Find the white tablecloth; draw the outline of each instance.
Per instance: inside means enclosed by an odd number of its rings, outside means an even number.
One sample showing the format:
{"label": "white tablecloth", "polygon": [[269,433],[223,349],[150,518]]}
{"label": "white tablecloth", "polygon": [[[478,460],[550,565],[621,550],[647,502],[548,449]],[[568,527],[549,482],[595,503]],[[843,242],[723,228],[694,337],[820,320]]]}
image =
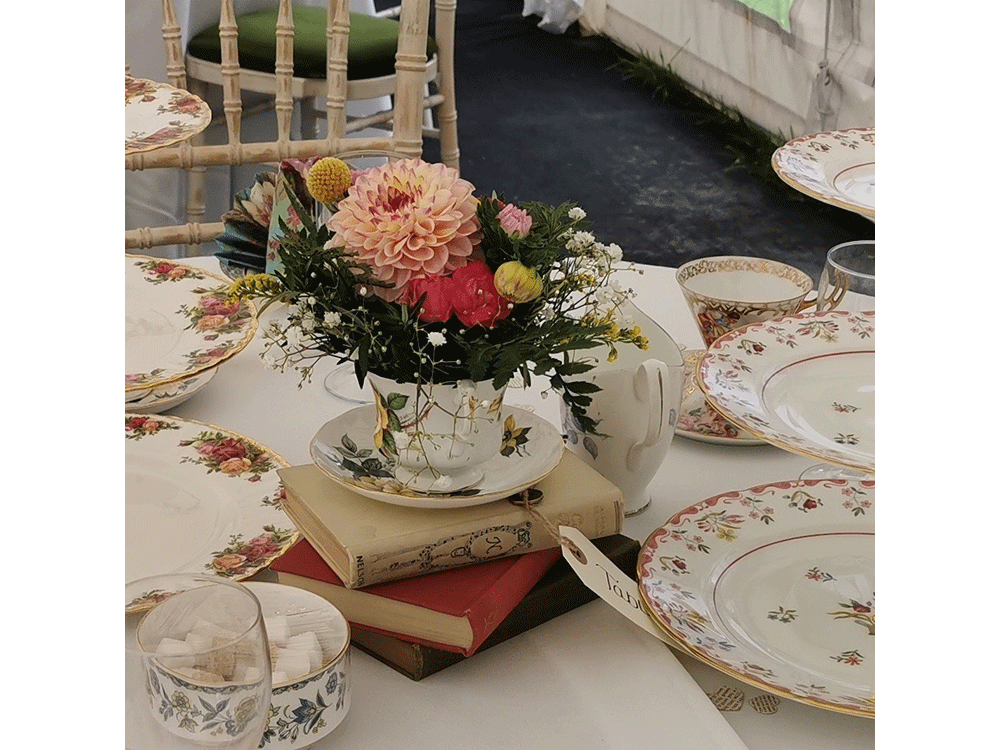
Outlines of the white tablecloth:
{"label": "white tablecloth", "polygon": [[[628,750],[645,747],[720,750],[740,745],[729,726],[750,750],[849,750],[874,748],[874,721],[830,712],[782,698],[774,715],[759,715],[747,702],[762,692],[669,649],[598,600],[416,683],[363,653],[353,652],[353,704],[343,724],[314,746],[317,750],[419,747],[472,749],[543,748],[547,750],[605,748]],[[322,380],[332,366],[318,366],[312,382],[298,389],[298,375],[267,370],[259,358],[260,334],[249,347],[223,366],[208,386],[171,413],[230,429],[265,444],[293,464],[308,463],[308,441],[327,420],[351,407],[326,393]],[[642,542],[674,512],[715,494],[768,482],[794,479],[814,461],[769,446],[731,447],[705,444],[676,436],[652,486],[652,505],[643,513],[626,521],[624,532]],[[670,269],[646,266],[643,274],[622,279],[640,293],[635,303],[665,327],[678,344],[698,349],[701,340]],[[720,713],[678,704],[679,696],[691,697],[676,686],[691,675],[706,694],[728,685],[742,689],[747,700],[740,711]],[[557,423],[558,396],[542,399],[536,385],[531,391],[512,391],[510,403],[526,405]],[[196,258],[187,262],[211,270],[219,268],[213,258]]]}

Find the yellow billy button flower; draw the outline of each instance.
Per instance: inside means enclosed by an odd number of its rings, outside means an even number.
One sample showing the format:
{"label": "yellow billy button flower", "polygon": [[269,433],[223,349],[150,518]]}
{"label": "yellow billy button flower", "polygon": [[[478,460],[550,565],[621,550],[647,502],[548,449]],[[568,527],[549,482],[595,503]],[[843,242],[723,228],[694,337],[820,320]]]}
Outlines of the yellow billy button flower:
{"label": "yellow billy button flower", "polygon": [[496,271],[494,277],[494,285],[500,294],[515,303],[523,303],[536,299],[541,295],[543,287],[543,281],[540,275],[533,269],[527,267],[517,261],[509,261],[502,264]]}
{"label": "yellow billy button flower", "polygon": [[339,159],[332,157],[324,157],[311,166],[308,171],[306,179],[306,186],[309,193],[315,200],[325,204],[330,204],[339,200],[344,196],[351,184],[351,172],[346,163]]}

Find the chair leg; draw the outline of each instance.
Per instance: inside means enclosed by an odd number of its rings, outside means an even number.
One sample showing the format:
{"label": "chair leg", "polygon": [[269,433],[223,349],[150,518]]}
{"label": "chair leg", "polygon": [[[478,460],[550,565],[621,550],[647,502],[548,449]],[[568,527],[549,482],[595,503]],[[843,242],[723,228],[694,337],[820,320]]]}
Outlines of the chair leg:
{"label": "chair leg", "polygon": [[[206,166],[196,166],[186,170],[187,182],[187,191],[186,212],[187,222],[197,224],[202,222],[206,212],[204,191]],[[188,87],[191,93],[207,101],[208,83],[193,79],[188,79]],[[199,245],[188,244],[186,251],[186,257],[192,257],[198,254]],[[206,139],[204,131],[191,139],[192,145],[202,145]]]}
{"label": "chair leg", "polygon": [[438,109],[438,126],[440,130],[441,156],[442,162],[459,171],[459,153],[454,63],[454,18],[456,7],[456,0],[436,0],[436,21],[438,25],[436,35],[439,51],[439,64],[438,89],[444,100]]}

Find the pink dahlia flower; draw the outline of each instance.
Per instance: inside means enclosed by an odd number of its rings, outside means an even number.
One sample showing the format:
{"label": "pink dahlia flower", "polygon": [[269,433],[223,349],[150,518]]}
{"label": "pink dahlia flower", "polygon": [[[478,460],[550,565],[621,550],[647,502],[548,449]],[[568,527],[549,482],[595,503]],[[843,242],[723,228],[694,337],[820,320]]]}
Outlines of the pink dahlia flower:
{"label": "pink dahlia flower", "polygon": [[465,265],[481,237],[479,224],[476,217],[477,199],[472,196],[474,186],[459,177],[455,170],[442,164],[432,164],[414,159],[398,161],[370,169],[359,175],[327,225],[334,234],[327,247],[344,247],[370,266],[375,277],[391,284],[391,288],[375,288],[373,292],[388,300],[395,300],[402,295],[411,277],[445,275]]}

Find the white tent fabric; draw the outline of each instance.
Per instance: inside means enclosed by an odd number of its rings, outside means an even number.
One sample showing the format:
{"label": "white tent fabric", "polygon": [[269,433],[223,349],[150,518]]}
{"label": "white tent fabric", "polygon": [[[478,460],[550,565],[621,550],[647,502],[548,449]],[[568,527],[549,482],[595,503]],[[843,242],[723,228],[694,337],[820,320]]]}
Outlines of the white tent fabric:
{"label": "white tent fabric", "polygon": [[587,0],[579,23],[586,29],[603,34],[630,51],[645,54],[670,67],[690,85],[742,113],[745,117],[770,131],[789,138],[818,131],[874,125],[875,84],[874,79],[874,0],[794,0],[790,14],[790,31],[781,30],[778,22],[752,10],[737,0]]}

